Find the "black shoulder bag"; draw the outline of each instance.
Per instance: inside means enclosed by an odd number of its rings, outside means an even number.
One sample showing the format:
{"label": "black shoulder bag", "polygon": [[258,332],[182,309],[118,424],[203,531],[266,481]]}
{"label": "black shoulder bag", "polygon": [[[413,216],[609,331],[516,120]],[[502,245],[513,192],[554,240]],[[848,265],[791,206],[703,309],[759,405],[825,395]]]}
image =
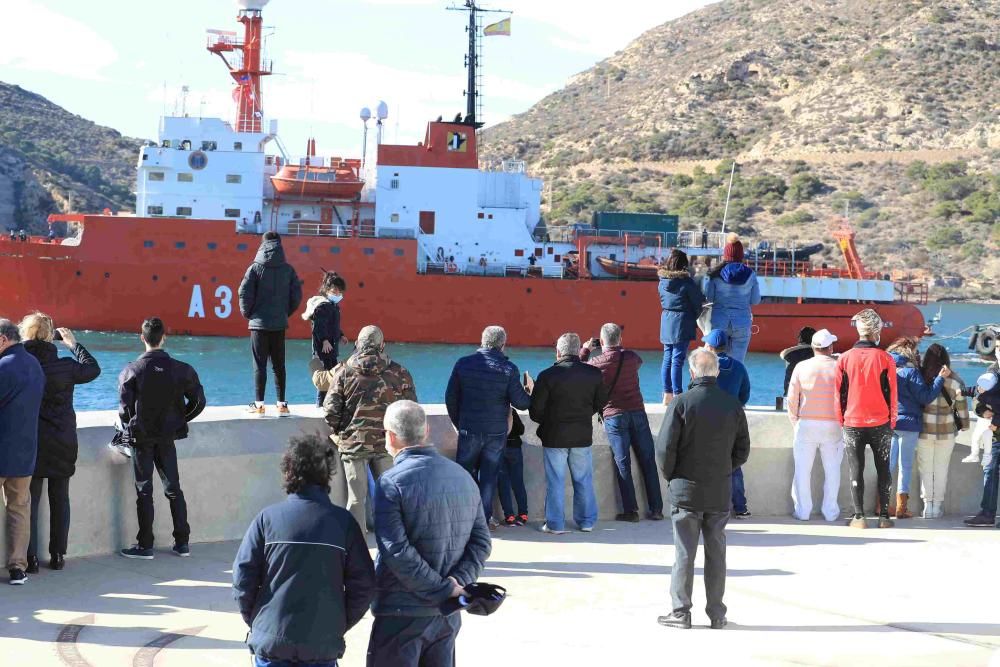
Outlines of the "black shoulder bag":
{"label": "black shoulder bag", "polygon": [[951,412],[956,430],[957,431],[961,431],[966,428],[963,423],[954,405],[952,397],[947,393],[946,387],[942,387],[942,396],[951,409]]}

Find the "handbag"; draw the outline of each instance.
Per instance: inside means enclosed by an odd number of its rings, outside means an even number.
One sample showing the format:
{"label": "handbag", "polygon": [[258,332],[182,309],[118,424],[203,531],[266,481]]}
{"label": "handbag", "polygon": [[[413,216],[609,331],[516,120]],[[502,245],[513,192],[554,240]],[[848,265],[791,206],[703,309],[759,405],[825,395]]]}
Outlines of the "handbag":
{"label": "handbag", "polygon": [[707,303],[703,304],[701,311],[696,321],[698,327],[702,332],[703,336],[708,334],[712,330],[711,321],[712,323],[713,305],[710,301]]}
{"label": "handbag", "polygon": [[956,430],[957,431],[961,431],[968,428],[963,422],[954,404],[953,400],[946,390],[942,387],[942,396],[951,409],[951,412]]}

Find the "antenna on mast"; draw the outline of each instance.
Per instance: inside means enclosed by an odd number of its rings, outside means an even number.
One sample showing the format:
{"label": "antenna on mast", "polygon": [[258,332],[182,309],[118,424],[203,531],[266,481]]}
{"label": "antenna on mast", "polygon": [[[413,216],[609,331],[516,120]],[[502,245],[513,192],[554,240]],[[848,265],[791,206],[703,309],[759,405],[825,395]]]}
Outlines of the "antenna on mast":
{"label": "antenna on mast", "polygon": [[466,115],[463,123],[474,126],[477,130],[485,124],[482,120],[482,101],[481,94],[482,76],[480,68],[480,63],[482,55],[481,43],[479,38],[482,27],[482,22],[480,15],[486,13],[499,13],[512,14],[510,10],[490,9],[480,7],[475,0],[465,0],[464,4],[460,6],[454,5],[446,8],[451,11],[463,11],[469,13],[469,20],[466,29],[468,36],[468,52],[465,57],[465,66],[467,70],[467,86],[465,91],[466,103]]}

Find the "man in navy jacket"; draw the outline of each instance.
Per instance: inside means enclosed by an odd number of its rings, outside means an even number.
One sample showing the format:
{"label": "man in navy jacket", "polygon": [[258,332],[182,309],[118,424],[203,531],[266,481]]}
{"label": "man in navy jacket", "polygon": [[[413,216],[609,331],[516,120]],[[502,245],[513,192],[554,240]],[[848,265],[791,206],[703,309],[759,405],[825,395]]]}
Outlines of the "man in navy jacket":
{"label": "man in navy jacket", "polygon": [[0,484],[6,509],[6,522],[9,530],[6,556],[10,585],[20,585],[26,583],[27,551],[30,534],[30,483],[36,462],[39,413],[45,386],[45,378],[39,362],[23,347],[18,327],[8,319],[0,319]]}
{"label": "man in navy jacket", "polygon": [[378,554],[376,569],[377,590],[372,610],[375,617],[368,653],[367,667],[453,667],[455,643],[461,622],[458,612],[443,616],[441,604],[465,594],[464,586],[477,582],[491,550],[491,540],[477,487],[466,472],[426,443],[428,431],[424,410],[412,401],[403,400],[392,403],[385,413],[386,445],[396,464],[377,481],[374,521]]}
{"label": "man in navy jacket", "polygon": [[528,410],[531,399],[521,384],[519,368],[505,357],[506,331],[500,326],[489,326],[483,331],[480,349],[474,354],[461,358],[455,365],[446,390],[446,403],[449,416],[458,432],[456,461],[475,478],[480,489],[486,520],[490,522],[501,459],[506,443],[512,406],[519,410]]}
{"label": "man in navy jacket", "polygon": [[233,588],[243,619],[251,629],[246,642],[254,653],[257,666],[305,664],[317,667],[333,667],[345,651],[344,634],[364,616],[373,597],[375,584],[373,564],[359,526],[348,511],[331,503],[329,483],[335,461],[333,447],[318,436],[293,437],[280,463],[287,500],[264,509],[249,527],[233,564]]}

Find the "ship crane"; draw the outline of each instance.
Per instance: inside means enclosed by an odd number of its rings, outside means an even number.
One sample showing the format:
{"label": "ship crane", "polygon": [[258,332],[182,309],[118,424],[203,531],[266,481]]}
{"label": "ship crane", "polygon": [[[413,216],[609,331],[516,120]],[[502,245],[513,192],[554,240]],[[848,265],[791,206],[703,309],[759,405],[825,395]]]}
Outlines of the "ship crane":
{"label": "ship crane", "polygon": [[[237,19],[245,27],[243,40],[239,41],[236,33],[231,31],[209,30],[207,50],[219,56],[227,67],[236,85],[233,95],[237,108],[235,127],[237,132],[261,133],[263,112],[261,77],[272,74],[271,65],[262,61],[263,38],[262,9],[270,0],[238,0],[239,11]],[[232,62],[225,57],[227,53],[235,55]]]}

